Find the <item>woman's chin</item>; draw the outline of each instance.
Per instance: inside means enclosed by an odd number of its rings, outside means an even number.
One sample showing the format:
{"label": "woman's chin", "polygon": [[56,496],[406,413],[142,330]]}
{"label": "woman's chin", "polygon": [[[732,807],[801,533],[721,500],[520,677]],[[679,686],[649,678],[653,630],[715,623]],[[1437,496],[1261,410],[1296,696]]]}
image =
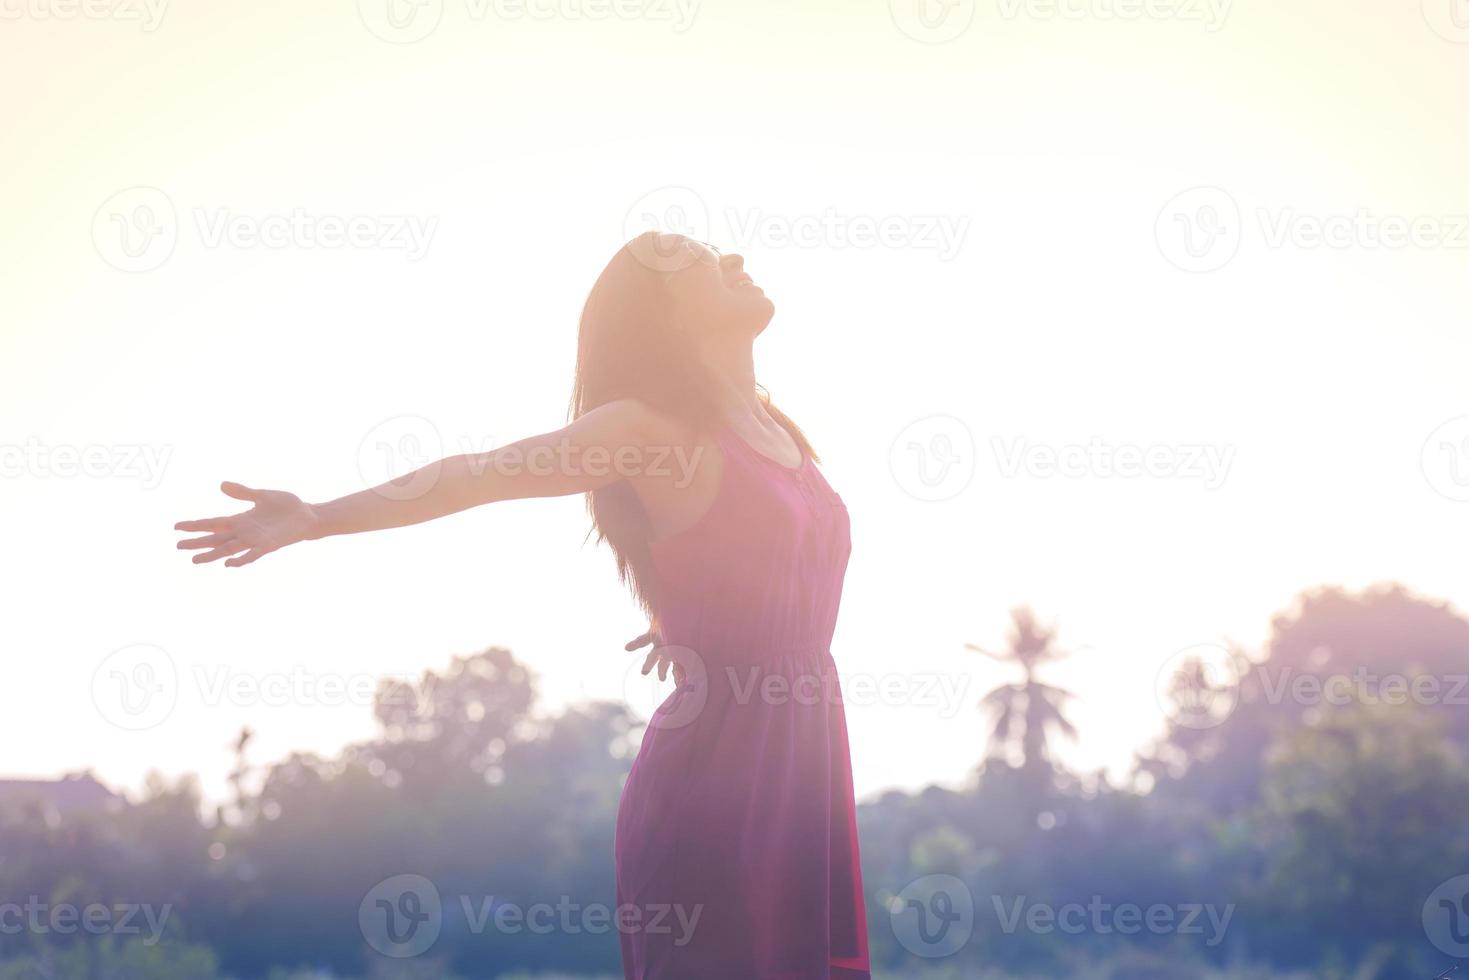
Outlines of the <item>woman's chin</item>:
{"label": "woman's chin", "polygon": [[757,334],[763,331],[773,317],[775,310],[774,304],[762,294],[759,315],[753,318],[754,332]]}

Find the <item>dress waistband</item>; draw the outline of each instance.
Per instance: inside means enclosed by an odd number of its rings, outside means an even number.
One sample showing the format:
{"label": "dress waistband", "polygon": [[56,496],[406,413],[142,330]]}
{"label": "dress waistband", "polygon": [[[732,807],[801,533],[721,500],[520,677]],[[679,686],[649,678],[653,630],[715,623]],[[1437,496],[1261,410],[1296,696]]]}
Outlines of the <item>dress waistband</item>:
{"label": "dress waistband", "polygon": [[830,646],[826,643],[804,643],[761,648],[754,650],[714,650],[707,653],[695,650],[708,667],[773,665],[780,663],[795,663],[818,664],[830,659]]}

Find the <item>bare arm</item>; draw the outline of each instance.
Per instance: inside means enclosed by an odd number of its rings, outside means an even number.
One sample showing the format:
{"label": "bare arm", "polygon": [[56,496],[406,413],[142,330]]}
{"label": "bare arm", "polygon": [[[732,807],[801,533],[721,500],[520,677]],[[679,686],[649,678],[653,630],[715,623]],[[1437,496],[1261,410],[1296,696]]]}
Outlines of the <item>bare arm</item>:
{"label": "bare arm", "polygon": [[388,483],[315,506],[319,522],[313,537],[363,532],[424,522],[487,503],[505,500],[568,495],[598,489],[625,477],[614,458],[620,452],[631,459],[670,437],[669,425],[639,402],[627,398],[601,406],[559,430],[526,438],[488,452],[451,456]]}
{"label": "bare arm", "polygon": [[309,504],[284,491],[255,490],[233,482],[221,485],[226,494],[255,504],[250,510],[231,516],[180,522],[176,530],[208,533],[178,542],[181,549],[207,549],[194,557],[196,564],[229,557],[226,566],[242,566],[286,545],[301,541],[421,523],[487,503],[503,500],[566,495],[594,490],[637,473],[640,460],[659,447],[670,445],[676,435],[676,425],[636,400],[624,399],[598,407],[561,429],[531,437],[485,453],[451,456],[379,486],[320,504]]}

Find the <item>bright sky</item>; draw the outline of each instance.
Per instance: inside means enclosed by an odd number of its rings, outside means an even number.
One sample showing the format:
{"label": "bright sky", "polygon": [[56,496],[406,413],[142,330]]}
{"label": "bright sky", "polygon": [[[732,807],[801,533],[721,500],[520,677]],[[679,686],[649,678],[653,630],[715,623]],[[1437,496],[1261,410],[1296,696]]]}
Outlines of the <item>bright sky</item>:
{"label": "bright sky", "polygon": [[[1304,587],[1394,580],[1469,607],[1469,336],[1466,331],[1469,4],[1254,0],[824,0],[445,0],[225,5],[196,0],[0,0],[0,157],[6,192],[0,251],[0,545],[7,681],[0,693],[0,774],[46,775],[86,767],[129,788],[149,769],[199,772],[217,794],[240,726],[257,730],[257,762],[300,749],[329,752],[373,729],[365,695],[382,675],[413,675],[494,643],[508,646],[539,673],[548,704],[626,696],[645,714],[653,702],[620,646],[644,626],[613,577],[610,552],[588,546],[581,499],[508,503],[413,529],[305,545],[241,570],[194,566],[174,548],[173,521],[235,509],[215,489],[222,478],[328,499],[383,478],[430,453],[485,449],[562,424],[581,302],[607,257],[651,215],[742,254],[778,310],[756,353],[761,380],[810,434],[852,516],[854,549],[834,655],[867,692],[848,705],[858,793],[962,781],[984,750],[979,697],[1011,676],[962,645],[1002,646],[1010,606],[1031,603],[1077,654],[1049,677],[1079,693],[1073,765],[1120,769],[1162,725],[1153,679],[1174,650],[1228,639],[1259,647],[1273,614]],[[169,710],[127,714],[119,677],[162,688]]]}

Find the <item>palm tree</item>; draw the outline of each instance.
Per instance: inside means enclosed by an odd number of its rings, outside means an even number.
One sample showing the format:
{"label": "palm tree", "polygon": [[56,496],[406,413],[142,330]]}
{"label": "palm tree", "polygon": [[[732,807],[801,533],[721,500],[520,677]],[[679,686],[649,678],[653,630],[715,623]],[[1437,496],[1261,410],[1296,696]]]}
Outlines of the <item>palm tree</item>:
{"label": "palm tree", "polygon": [[1029,787],[1039,795],[1048,786],[1055,767],[1050,747],[1056,736],[1076,739],[1076,729],[1064,714],[1065,704],[1075,696],[1071,692],[1042,682],[1036,677],[1041,666],[1062,659],[1066,654],[1053,646],[1055,630],[1039,625],[1031,609],[1023,607],[1012,610],[1013,625],[1009,638],[1009,649],[1003,653],[995,653],[974,644],[965,644],[966,649],[980,653],[1000,662],[1019,664],[1023,671],[1022,681],[997,687],[984,697],[978,706],[994,720],[987,756],[998,759],[1018,750],[1022,760],[1019,767]]}

